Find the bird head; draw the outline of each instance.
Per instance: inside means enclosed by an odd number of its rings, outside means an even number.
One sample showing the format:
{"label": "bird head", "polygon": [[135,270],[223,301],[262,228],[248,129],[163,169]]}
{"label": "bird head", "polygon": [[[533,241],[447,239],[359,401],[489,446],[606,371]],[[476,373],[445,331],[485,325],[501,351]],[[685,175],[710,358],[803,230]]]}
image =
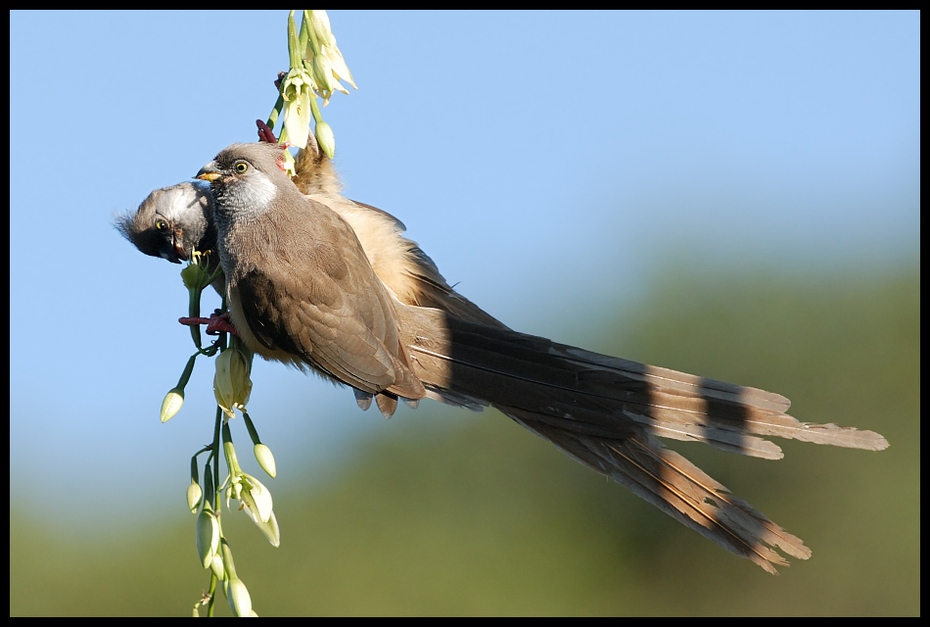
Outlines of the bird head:
{"label": "bird head", "polygon": [[248,144],[235,144],[221,151],[214,160],[207,164],[197,173],[196,178],[210,182],[218,207],[218,215],[233,210],[240,213],[259,213],[269,206],[282,190],[296,189],[284,169],[284,146],[260,142]]}
{"label": "bird head", "polygon": [[199,183],[183,183],[175,186],[154,190],[140,205],[135,213],[118,216],[115,221],[115,228],[142,252],[148,255],[163,258],[174,263],[189,259],[192,249],[204,251],[216,248],[216,233],[213,223],[213,201],[209,188]]}

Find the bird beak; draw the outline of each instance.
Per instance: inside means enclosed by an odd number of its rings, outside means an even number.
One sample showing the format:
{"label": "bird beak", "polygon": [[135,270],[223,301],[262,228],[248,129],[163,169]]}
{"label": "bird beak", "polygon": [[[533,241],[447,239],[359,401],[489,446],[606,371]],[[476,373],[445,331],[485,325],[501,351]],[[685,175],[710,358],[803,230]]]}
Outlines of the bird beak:
{"label": "bird beak", "polygon": [[173,246],[173,250],[174,254],[172,259],[168,260],[176,263],[181,263],[182,260],[188,259],[188,254],[183,245],[179,241],[174,241]]}
{"label": "bird beak", "polygon": [[221,174],[217,166],[215,161],[212,161],[207,164],[197,173],[196,178],[202,180],[212,182],[221,177]]}

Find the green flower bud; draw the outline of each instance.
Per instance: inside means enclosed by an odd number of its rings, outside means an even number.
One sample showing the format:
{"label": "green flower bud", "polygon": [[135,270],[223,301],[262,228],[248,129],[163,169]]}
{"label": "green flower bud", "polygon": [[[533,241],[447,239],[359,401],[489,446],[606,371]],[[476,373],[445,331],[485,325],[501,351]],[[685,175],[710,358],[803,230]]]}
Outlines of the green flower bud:
{"label": "green flower bud", "polygon": [[197,254],[192,256],[191,261],[181,272],[182,281],[186,288],[190,290],[202,290],[210,284],[210,276],[207,267],[206,260],[201,258],[203,255]]}
{"label": "green flower bud", "polygon": [[200,513],[197,520],[197,547],[202,566],[206,569],[210,568],[219,546],[220,535],[218,522],[214,513],[204,508]]}
{"label": "green flower bud", "polygon": [[192,514],[196,514],[200,506],[203,495],[203,491],[199,484],[195,481],[193,479],[187,491],[187,499],[189,508]]}
{"label": "green flower bud", "polygon": [[160,419],[163,424],[175,416],[180,410],[184,401],[184,390],[179,388],[172,388],[166,395],[163,401],[160,412]]}
{"label": "green flower bud", "polygon": [[229,347],[218,356],[215,361],[216,371],[214,381],[214,390],[217,403],[229,418],[233,417],[235,408],[244,408],[249,398],[252,386],[250,378],[250,361],[239,348]]}
{"label": "green flower bud", "polygon": [[255,457],[261,467],[270,477],[275,478],[276,474],[276,467],[274,458],[270,448],[260,442],[259,444],[254,445],[253,449]]}
{"label": "green flower bud", "polygon": [[319,120],[316,124],[314,133],[320,147],[328,157],[333,158],[335,150],[335,143],[334,134],[331,127],[324,120]]}
{"label": "green flower bud", "polygon": [[230,578],[226,583],[226,592],[228,601],[233,614],[239,617],[252,615],[252,602],[247,588],[243,582],[237,578]]}
{"label": "green flower bud", "polygon": [[296,163],[294,157],[288,149],[283,152],[283,167],[288,177],[293,178],[296,174]]}

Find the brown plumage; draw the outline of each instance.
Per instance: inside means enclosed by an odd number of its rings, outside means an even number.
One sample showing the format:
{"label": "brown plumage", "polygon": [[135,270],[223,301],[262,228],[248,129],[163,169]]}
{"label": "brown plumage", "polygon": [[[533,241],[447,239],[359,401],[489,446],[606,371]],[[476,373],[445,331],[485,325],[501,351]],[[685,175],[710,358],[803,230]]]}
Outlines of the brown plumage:
{"label": "brown plumage", "polygon": [[785,413],[790,403],[782,396],[599,354],[512,331],[453,290],[418,246],[402,237],[403,225],[385,212],[343,198],[328,159],[310,151],[298,159],[298,175],[293,183],[281,170],[281,149],[268,144],[238,144],[225,149],[197,175],[212,182],[220,259],[226,275],[231,318],[247,346],[264,357],[315,370],[354,389],[360,405],[365,408],[373,395],[384,414],[391,415],[399,397],[414,402],[425,397],[474,408],[493,406],[591,468],[619,482],[691,528],[773,573],[786,562],[780,553],[805,560],[811,554],[807,547],[675,452],[665,449],[656,437],[705,442],[720,449],[770,459],[781,458],[781,450],[766,435],[869,450],[882,450],[888,443],[876,433],[829,425],[802,424]]}
{"label": "brown plumage", "polygon": [[405,225],[391,214],[370,205],[346,198],[341,195],[341,184],[330,159],[318,149],[311,134],[309,145],[297,155],[293,183],[304,194],[335,212],[351,226],[377,275],[394,293],[401,302],[410,305],[439,308],[459,318],[493,326],[505,327],[502,323],[456,292],[446,281],[432,260],[412,241],[404,237]]}

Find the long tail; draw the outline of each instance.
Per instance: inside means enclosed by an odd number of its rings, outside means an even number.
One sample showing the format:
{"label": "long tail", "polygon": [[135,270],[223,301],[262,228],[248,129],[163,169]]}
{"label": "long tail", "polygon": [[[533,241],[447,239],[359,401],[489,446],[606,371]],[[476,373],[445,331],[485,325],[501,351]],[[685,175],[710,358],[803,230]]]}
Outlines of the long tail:
{"label": "long tail", "polygon": [[880,434],[836,426],[803,423],[786,414],[790,401],[779,395],[595,353],[506,329],[464,321],[435,309],[403,306],[399,312],[402,334],[415,372],[434,399],[475,408],[491,405],[584,464],[623,485],[689,527],[775,574],[775,566],[788,564],[775,548],[794,558],[805,559],[811,555],[806,546],[678,454],[662,446],[656,437],[703,442],[720,449],[768,459],[782,458],[781,448],[761,436],[776,436],[816,443],[878,451],[889,445]]}

